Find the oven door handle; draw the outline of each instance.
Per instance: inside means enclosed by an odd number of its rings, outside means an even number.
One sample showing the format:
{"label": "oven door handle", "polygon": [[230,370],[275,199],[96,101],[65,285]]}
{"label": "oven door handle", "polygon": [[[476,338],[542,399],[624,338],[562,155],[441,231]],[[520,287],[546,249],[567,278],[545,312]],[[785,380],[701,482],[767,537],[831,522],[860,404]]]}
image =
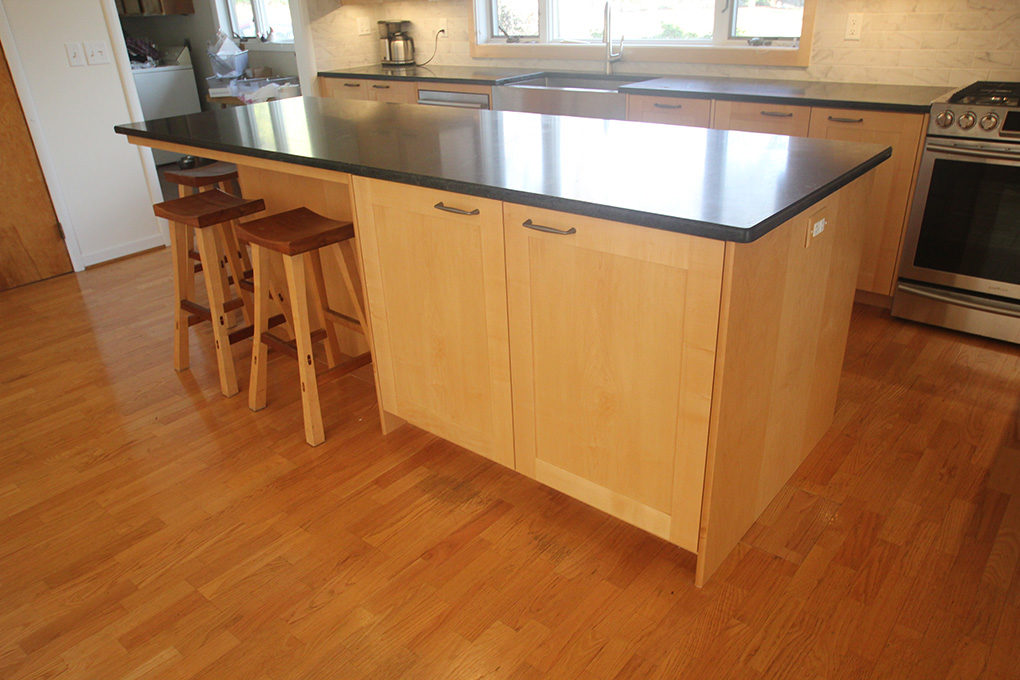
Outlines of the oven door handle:
{"label": "oven door handle", "polygon": [[1011,153],[1006,151],[988,150],[982,150],[941,144],[930,142],[926,145],[926,150],[974,157],[1002,159],[1020,161],[1020,152],[1016,153]]}
{"label": "oven door handle", "polygon": [[901,281],[897,284],[898,288],[915,295],[980,311],[993,313],[1020,319],[1020,305],[1013,305],[1008,303],[989,300],[984,302],[977,302],[970,296],[954,294],[950,292],[943,292]]}

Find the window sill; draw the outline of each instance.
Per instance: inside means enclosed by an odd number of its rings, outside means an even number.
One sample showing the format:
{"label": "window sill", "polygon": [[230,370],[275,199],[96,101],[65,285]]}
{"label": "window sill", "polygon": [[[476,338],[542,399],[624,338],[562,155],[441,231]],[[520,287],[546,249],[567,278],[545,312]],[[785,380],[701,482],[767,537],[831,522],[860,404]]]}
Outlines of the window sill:
{"label": "window sill", "polygon": [[[625,43],[623,62],[664,62],[805,67],[809,65],[810,51],[810,39],[801,40],[799,47],[768,47],[736,46],[632,45]],[[605,60],[605,44],[503,43],[477,43],[473,41],[471,45],[471,56],[481,58]]]}
{"label": "window sill", "polygon": [[287,43],[283,42],[261,42],[258,38],[245,40],[242,43],[245,49],[254,52],[295,52],[295,44],[292,42]]}

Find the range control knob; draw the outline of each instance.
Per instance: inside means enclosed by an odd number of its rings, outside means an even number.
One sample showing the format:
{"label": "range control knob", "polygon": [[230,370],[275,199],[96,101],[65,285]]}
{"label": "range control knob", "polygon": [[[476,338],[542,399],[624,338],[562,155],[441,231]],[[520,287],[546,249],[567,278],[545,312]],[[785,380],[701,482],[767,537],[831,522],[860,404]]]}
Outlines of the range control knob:
{"label": "range control knob", "polygon": [[939,127],[946,128],[950,127],[953,123],[955,118],[953,112],[947,109],[936,115],[936,123]]}
{"label": "range control knob", "polygon": [[991,112],[984,115],[979,122],[981,128],[986,131],[991,131],[998,125],[999,119],[996,113]]}
{"label": "range control knob", "polygon": [[961,115],[958,121],[959,128],[966,130],[973,127],[977,121],[976,116],[973,112],[969,111],[962,115]]}

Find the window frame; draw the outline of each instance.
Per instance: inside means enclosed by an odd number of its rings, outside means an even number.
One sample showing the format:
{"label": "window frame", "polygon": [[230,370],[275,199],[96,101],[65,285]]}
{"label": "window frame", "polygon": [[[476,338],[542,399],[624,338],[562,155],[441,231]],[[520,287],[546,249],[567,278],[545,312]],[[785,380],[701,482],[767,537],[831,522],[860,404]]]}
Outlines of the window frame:
{"label": "window frame", "polygon": [[[251,36],[242,36],[236,31],[238,22],[233,0],[215,0],[215,7],[220,30],[243,43],[246,49],[250,50],[275,51],[293,51],[295,47],[295,40],[283,41],[263,41],[259,35]],[[265,0],[251,0],[254,15],[256,30],[260,32],[268,25],[266,10],[264,5]],[[291,11],[292,25],[294,21],[294,0],[288,0],[288,5]]]}
{"label": "window frame", "polygon": [[[734,28],[735,12],[729,10],[724,16],[716,15],[713,42],[625,42],[623,62],[672,62],[805,67],[809,66],[817,0],[805,0],[801,36],[794,46],[785,44],[762,46],[739,44],[747,39],[729,37]],[[489,37],[490,27],[494,27],[493,0],[472,0],[472,27],[470,51],[472,57],[491,58],[605,60],[605,43],[541,42],[541,38],[548,35],[547,0],[539,0],[539,39],[508,43],[505,37]],[[717,9],[727,0],[716,0]],[[729,4],[735,6],[735,0],[729,0]]]}

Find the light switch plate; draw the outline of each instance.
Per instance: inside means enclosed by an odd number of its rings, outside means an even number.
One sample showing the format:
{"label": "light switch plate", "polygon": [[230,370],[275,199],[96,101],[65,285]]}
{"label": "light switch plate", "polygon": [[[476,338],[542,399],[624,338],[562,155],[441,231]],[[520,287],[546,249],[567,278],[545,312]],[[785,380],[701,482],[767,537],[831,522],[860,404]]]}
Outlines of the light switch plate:
{"label": "light switch plate", "polygon": [[84,44],[86,59],[89,65],[97,65],[110,63],[109,45],[104,41],[86,41]]}
{"label": "light switch plate", "polygon": [[365,17],[357,17],[357,25],[358,35],[371,35],[371,26],[369,18]]}
{"label": "light switch plate", "polygon": [[78,67],[86,65],[85,57],[83,48],[81,42],[73,42],[69,43],[65,43],[65,48],[69,65],[72,67]]}

